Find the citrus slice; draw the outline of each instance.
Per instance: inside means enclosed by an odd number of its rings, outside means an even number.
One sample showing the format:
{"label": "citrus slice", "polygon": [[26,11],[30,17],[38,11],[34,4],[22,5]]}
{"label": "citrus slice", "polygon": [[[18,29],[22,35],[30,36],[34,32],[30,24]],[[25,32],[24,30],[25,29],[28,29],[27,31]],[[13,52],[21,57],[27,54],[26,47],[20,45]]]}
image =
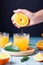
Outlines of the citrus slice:
{"label": "citrus slice", "polygon": [[38,41],[36,44],[36,46],[39,50],[43,50],[43,40],[40,40],[42,41]]}
{"label": "citrus slice", "polygon": [[32,57],[37,61],[41,61],[39,62],[43,61],[43,54],[39,52],[40,53],[38,53]]}
{"label": "citrus slice", "polygon": [[0,53],[0,65],[4,65],[4,64],[8,63],[8,62],[10,58],[10,56],[8,54],[4,53]]}
{"label": "citrus slice", "polygon": [[17,25],[22,27],[28,25],[29,24],[29,20],[28,17],[21,13],[15,13],[12,17],[13,23],[14,21]]}
{"label": "citrus slice", "polygon": [[12,44],[14,43],[10,42],[9,43],[5,45],[5,47],[10,46],[14,45]]}

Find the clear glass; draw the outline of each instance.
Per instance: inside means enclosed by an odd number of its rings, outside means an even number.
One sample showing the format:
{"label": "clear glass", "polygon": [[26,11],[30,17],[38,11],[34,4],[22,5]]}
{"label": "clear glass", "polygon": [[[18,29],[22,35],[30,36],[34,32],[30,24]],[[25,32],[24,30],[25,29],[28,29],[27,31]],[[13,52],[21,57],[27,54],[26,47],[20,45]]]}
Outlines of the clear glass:
{"label": "clear glass", "polygon": [[9,34],[7,33],[0,33],[0,48],[4,47],[7,43],[8,45],[9,39]]}
{"label": "clear glass", "polygon": [[15,46],[17,46],[21,51],[26,50],[27,50],[27,49],[29,45],[29,40],[30,34],[22,33],[23,34],[19,33],[17,33],[13,35],[13,37],[14,41],[13,41]]}

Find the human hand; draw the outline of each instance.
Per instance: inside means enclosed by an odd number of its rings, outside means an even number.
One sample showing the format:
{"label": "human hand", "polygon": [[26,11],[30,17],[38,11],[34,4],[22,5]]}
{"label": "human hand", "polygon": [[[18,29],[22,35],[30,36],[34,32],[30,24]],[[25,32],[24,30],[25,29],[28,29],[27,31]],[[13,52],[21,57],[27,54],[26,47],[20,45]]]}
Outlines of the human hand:
{"label": "human hand", "polygon": [[[34,13],[31,12],[25,9],[19,9],[12,11],[15,13],[22,13],[26,15],[30,20],[31,21],[33,17]],[[22,28],[16,24],[13,19],[13,15],[11,18],[12,22],[17,28]],[[29,22],[31,23],[24,27],[26,27],[32,25],[32,22]]]}
{"label": "human hand", "polygon": [[[34,13],[25,9],[18,9],[13,11],[15,13],[22,13],[27,16],[30,20],[30,23],[27,25],[25,27],[34,25],[39,23],[41,22],[39,22],[41,17],[39,17],[40,13],[40,11],[37,13],[38,12]],[[12,22],[17,28],[22,28],[16,24],[13,19],[13,15],[11,18]],[[23,27],[24,27],[24,26],[23,25]]]}

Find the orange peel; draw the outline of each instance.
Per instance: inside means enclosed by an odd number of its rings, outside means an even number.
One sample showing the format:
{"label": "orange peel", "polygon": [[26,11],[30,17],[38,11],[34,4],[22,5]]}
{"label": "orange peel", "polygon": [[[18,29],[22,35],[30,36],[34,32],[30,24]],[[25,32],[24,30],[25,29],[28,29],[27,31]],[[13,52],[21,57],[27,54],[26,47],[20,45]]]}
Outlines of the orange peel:
{"label": "orange peel", "polygon": [[43,37],[43,33],[41,33],[41,37]]}
{"label": "orange peel", "polygon": [[2,65],[7,64],[10,58],[10,56],[8,54],[4,53],[0,53],[0,65]]}

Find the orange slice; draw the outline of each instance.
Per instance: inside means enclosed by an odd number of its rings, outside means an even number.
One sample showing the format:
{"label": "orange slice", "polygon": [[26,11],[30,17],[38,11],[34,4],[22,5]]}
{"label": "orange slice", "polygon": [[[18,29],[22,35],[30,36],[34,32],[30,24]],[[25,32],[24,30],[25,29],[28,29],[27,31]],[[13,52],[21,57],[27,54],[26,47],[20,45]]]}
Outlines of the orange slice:
{"label": "orange slice", "polygon": [[38,53],[32,57],[36,60],[37,61],[38,61],[42,62],[43,60],[43,54],[39,52],[40,53]]}
{"label": "orange slice", "polygon": [[14,21],[17,25],[22,27],[28,25],[29,24],[29,20],[28,17],[21,13],[15,13],[12,17],[13,23]]}
{"label": "orange slice", "polygon": [[43,50],[43,40],[40,41],[36,43],[36,47],[40,50]]}
{"label": "orange slice", "polygon": [[8,63],[8,62],[10,58],[10,56],[8,54],[4,53],[0,53],[0,65],[4,65],[4,64]]}

